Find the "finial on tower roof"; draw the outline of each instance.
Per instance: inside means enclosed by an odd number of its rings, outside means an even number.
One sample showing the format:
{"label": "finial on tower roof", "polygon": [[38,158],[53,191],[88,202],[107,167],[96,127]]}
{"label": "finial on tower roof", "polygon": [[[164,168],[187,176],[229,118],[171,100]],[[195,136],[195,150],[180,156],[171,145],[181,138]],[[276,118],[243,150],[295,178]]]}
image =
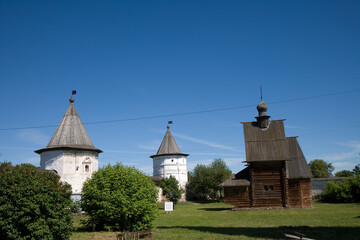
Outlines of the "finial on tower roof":
{"label": "finial on tower roof", "polygon": [[173,124],[173,121],[168,121],[167,129],[168,129],[171,127],[168,125]]}
{"label": "finial on tower roof", "polygon": [[73,90],[72,93],[72,95],[69,101],[71,104],[74,102],[73,94],[74,96],[76,94],[76,90]]}

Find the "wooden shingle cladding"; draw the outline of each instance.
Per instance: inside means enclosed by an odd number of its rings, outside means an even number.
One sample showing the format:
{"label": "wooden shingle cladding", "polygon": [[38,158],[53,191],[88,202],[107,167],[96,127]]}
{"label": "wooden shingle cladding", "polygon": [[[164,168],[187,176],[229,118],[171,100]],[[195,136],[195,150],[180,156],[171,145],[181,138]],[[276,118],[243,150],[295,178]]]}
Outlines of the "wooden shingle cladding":
{"label": "wooden shingle cladding", "polygon": [[310,169],[308,166],[305,158],[296,137],[287,137],[287,140],[289,145],[290,161],[287,162],[287,175],[289,179],[308,179],[312,178],[312,174]]}
{"label": "wooden shingle cladding", "polygon": [[263,161],[280,161],[289,159],[290,154],[289,153],[288,141],[287,141],[285,136],[283,120],[277,120],[273,121],[269,121],[268,127],[264,129],[259,128],[256,122],[243,122],[244,130],[245,143],[246,157],[246,162]]}

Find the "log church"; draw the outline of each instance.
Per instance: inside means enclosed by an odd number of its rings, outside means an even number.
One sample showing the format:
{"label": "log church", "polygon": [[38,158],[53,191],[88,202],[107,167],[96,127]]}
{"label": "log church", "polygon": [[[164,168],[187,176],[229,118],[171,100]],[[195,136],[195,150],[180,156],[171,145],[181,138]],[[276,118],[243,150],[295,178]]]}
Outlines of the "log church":
{"label": "log church", "polygon": [[308,208],[312,207],[311,189],[310,179],[312,175],[296,137],[285,137],[284,120],[269,120],[270,116],[267,115],[267,107],[261,96],[261,101],[257,107],[259,115],[256,117],[257,121],[251,122],[243,122],[247,167],[220,185],[224,187],[225,203],[231,204],[240,209],[255,208]]}

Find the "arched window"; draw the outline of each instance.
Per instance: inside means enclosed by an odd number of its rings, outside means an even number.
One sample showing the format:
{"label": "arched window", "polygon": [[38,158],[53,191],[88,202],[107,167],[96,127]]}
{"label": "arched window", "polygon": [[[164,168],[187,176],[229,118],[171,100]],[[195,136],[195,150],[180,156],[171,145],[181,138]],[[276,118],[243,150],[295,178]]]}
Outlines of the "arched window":
{"label": "arched window", "polygon": [[85,172],[89,172],[89,165],[85,165]]}

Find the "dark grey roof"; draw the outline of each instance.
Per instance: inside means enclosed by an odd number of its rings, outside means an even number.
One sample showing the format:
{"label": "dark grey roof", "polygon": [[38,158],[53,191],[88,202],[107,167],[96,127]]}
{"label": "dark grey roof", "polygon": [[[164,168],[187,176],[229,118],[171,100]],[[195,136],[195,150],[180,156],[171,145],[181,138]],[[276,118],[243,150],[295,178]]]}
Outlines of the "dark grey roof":
{"label": "dark grey roof", "polygon": [[274,120],[269,122],[269,126],[266,128],[259,128],[256,122],[243,122],[244,128],[245,145],[246,155],[246,162],[263,161],[274,161],[285,160],[289,159],[289,151],[288,143],[286,139],[285,134],[283,120]]}
{"label": "dark grey roof", "polygon": [[157,156],[170,155],[179,155],[188,156],[188,154],[182,154],[172,135],[170,131],[169,126],[161,144],[156,154],[149,157],[151,157],[152,158]]}
{"label": "dark grey roof", "polygon": [[243,179],[251,181],[250,180],[250,174],[249,167],[247,167],[245,168],[239,172],[235,174],[235,178],[238,179]]}
{"label": "dark grey roof", "polygon": [[288,169],[287,175],[289,179],[310,178],[312,178],[312,174],[310,169],[307,163],[296,137],[288,137],[287,140],[289,144],[289,148],[290,158],[292,160],[287,162],[287,171]]}
{"label": "dark grey roof", "polygon": [[82,123],[77,113],[73,104],[73,99],[71,103],[56,130],[54,134],[48,144],[46,148],[40,149],[34,152],[39,153],[46,151],[57,149],[78,149],[89,150],[99,152],[103,152],[99,149],[95,148]]}
{"label": "dark grey roof", "polygon": [[242,179],[237,179],[233,178],[235,179],[229,179],[219,185],[219,186],[223,187],[227,187],[244,186],[250,186],[250,182],[248,180]]}
{"label": "dark grey roof", "polygon": [[230,178],[219,185],[219,186],[224,187],[244,186],[250,186],[250,178],[249,167],[246,167],[246,168],[236,174],[231,176]]}

